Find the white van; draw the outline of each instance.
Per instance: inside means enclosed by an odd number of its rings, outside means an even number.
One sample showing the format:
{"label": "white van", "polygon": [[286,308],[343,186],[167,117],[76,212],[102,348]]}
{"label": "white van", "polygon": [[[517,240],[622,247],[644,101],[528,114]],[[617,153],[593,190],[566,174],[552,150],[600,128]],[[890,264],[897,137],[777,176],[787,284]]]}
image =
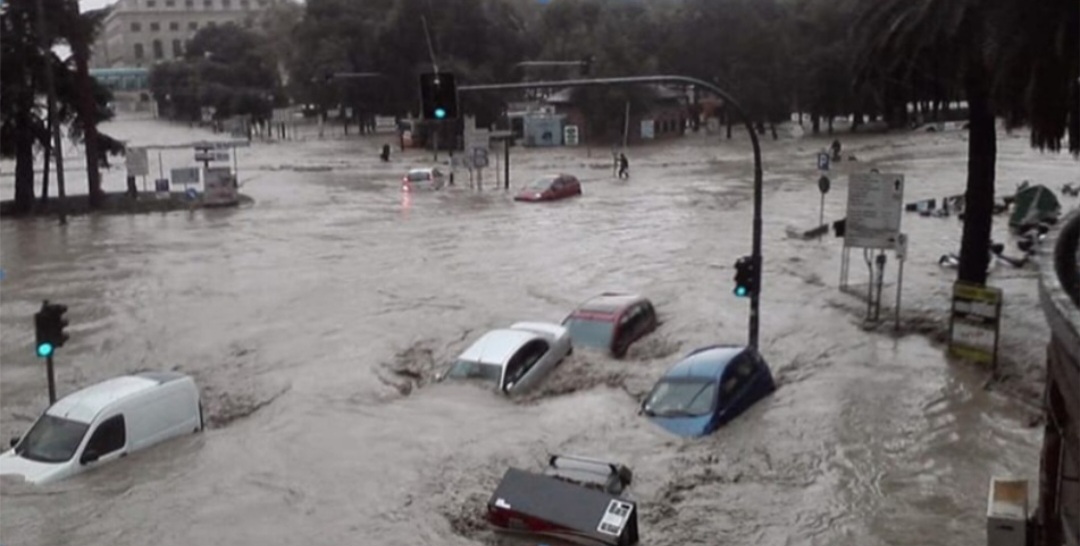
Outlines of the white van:
{"label": "white van", "polygon": [[199,392],[192,378],[180,373],[163,371],[142,373],[114,378],[83,389],[64,397],[47,409],[22,438],[12,440],[12,449],[0,455],[0,475],[20,475],[28,482],[39,484],[51,482],[82,472],[171,438],[187,433],[199,432],[204,428]]}

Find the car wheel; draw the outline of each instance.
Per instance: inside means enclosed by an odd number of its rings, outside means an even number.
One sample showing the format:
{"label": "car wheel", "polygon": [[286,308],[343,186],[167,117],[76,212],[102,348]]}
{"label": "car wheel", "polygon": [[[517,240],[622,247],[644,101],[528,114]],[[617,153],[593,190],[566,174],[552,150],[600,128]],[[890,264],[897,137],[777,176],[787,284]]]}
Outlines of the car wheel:
{"label": "car wheel", "polygon": [[196,432],[199,432],[205,430],[205,426],[204,415],[203,407],[201,401],[200,401],[198,405],[199,419],[199,426]]}

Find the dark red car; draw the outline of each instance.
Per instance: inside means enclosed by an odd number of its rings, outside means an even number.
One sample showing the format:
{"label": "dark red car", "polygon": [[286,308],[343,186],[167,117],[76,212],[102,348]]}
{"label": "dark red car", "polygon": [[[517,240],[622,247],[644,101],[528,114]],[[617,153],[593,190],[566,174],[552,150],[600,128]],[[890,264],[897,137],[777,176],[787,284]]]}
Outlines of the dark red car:
{"label": "dark red car", "polygon": [[566,174],[554,174],[540,177],[520,190],[514,199],[518,201],[527,201],[532,202],[557,200],[582,194],[581,185],[576,177]]}
{"label": "dark red car", "polygon": [[623,357],[631,344],[655,330],[659,324],[654,307],[648,299],[634,294],[604,293],[599,296],[588,300],[563,320],[562,325],[568,329],[574,346],[586,346],[605,350],[617,358]]}

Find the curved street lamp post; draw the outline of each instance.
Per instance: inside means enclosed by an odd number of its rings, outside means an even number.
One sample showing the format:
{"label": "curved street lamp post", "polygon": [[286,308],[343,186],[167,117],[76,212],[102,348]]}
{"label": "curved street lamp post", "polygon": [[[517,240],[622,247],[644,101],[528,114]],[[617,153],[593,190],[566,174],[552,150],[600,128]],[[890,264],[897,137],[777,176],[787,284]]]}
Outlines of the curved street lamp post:
{"label": "curved street lamp post", "polygon": [[750,119],[744,110],[730,94],[713,84],[696,78],[669,75],[643,76],[569,80],[486,84],[462,86],[457,89],[461,92],[520,90],[540,88],[570,87],[617,86],[632,84],[686,84],[706,89],[716,94],[739,115],[750,137],[753,150],[754,172],[754,199],[752,229],[752,254],[754,289],[750,295],[750,308],[748,345],[757,350],[758,345],[759,315],[759,298],[762,285],[762,211],[763,171],[759,141]]}

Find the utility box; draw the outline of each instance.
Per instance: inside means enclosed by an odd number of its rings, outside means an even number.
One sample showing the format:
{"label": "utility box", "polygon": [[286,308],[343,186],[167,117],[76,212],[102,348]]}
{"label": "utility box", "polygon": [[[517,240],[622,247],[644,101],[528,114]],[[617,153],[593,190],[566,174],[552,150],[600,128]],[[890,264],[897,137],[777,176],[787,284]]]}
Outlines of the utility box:
{"label": "utility box", "polygon": [[987,518],[987,546],[1027,546],[1028,508],[1028,480],[1002,477],[992,477],[988,499]]}

